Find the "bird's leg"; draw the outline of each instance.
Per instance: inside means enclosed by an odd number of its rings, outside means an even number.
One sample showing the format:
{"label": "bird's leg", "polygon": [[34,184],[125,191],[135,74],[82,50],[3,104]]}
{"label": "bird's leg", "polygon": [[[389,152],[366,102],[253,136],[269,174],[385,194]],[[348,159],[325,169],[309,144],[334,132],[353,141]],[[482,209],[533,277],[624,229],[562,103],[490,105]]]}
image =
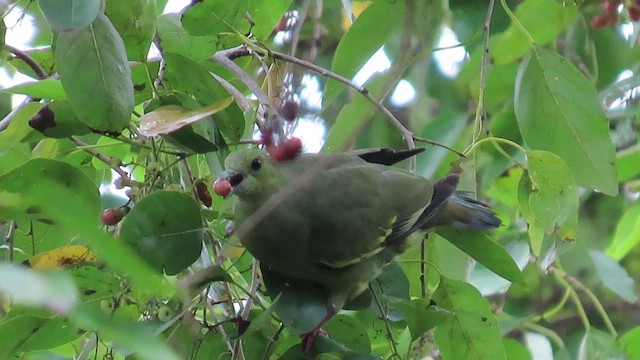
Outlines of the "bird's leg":
{"label": "bird's leg", "polygon": [[301,335],[302,340],[302,344],[305,354],[309,354],[313,352],[313,348],[315,343],[315,341],[318,335],[327,336],[327,332],[322,329],[322,326],[331,318],[335,315],[336,311],[332,308],[328,306],[327,312],[324,318],[311,332]]}

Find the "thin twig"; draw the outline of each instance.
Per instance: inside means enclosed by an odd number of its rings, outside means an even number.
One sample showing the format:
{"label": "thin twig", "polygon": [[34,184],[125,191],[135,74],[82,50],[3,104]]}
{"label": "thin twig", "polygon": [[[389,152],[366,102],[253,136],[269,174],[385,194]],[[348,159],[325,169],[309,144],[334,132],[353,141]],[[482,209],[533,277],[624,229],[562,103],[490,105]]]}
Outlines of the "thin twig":
{"label": "thin twig", "polygon": [[578,314],[584,327],[585,331],[589,331],[591,327],[590,323],[585,310],[576,292],[571,286],[569,282],[565,279],[561,271],[557,271],[558,269],[551,267],[548,269],[553,272],[558,282],[567,289],[570,290],[570,296],[573,302],[576,307]]}
{"label": "thin twig", "polygon": [[540,333],[548,338],[558,346],[558,348],[563,349],[565,345],[561,337],[554,331],[550,329],[531,322],[525,322],[523,325],[524,327],[536,332]]}
{"label": "thin twig", "polygon": [[389,324],[386,312],[383,307],[381,302],[372,286],[370,284],[369,289],[373,299],[383,319],[385,326],[389,342],[390,342],[393,351],[393,355],[398,356],[399,353],[396,344],[395,340],[393,336],[393,333]]}
{"label": "thin twig", "polygon": [[73,143],[99,160],[106,164],[122,177],[124,179],[129,179],[129,174],[124,170],[118,166],[114,166],[111,160],[111,158],[90,147],[89,145],[79,140],[74,137],[67,138]]}
{"label": "thin twig", "polygon": [[15,117],[18,112],[27,104],[33,101],[32,97],[28,97],[24,100],[0,121],[0,132],[6,130]]}
{"label": "thin twig", "polygon": [[[229,51],[219,51],[214,54],[212,58],[213,60],[224,67],[235,75],[242,83],[248,87],[251,92],[255,95],[267,114],[267,118],[273,117],[271,103],[269,99],[257,82],[239,66],[232,61],[232,57],[228,56]],[[248,56],[250,53],[247,47],[242,46],[246,51]]]}
{"label": "thin twig", "polygon": [[465,157],[464,153],[453,148],[445,144],[430,139],[422,138],[417,136],[413,136],[413,139],[418,142],[423,142],[446,149],[456,154],[460,157]]}
{"label": "thin twig", "polygon": [[597,311],[603,320],[608,330],[614,338],[618,338],[618,333],[613,324],[600,300],[597,297],[588,287],[583,284],[577,279],[561,270],[550,266],[550,270],[556,274],[561,276],[569,282],[573,286],[579,289],[584,292],[587,296],[591,300]]}
{"label": "thin twig", "polygon": [[321,35],[322,26],[321,21],[323,9],[323,0],[315,0],[315,8],[313,9],[311,18],[313,23],[312,35],[310,40],[311,42],[308,54],[307,61],[311,63],[315,63],[319,50]]}
{"label": "thin twig", "polygon": [[14,257],[14,237],[15,231],[17,227],[17,224],[15,220],[13,220],[9,222],[9,227],[6,236],[6,243],[8,243],[9,249],[9,262],[12,262]]}
{"label": "thin twig", "polygon": [[48,78],[49,76],[45,70],[30,56],[25,52],[10,45],[5,44],[5,48],[10,52],[23,61],[33,70],[39,80]]}
{"label": "thin twig", "polygon": [[323,76],[331,78],[352,88],[362,95],[387,117],[400,133],[409,148],[415,148],[415,143],[413,137],[413,133],[404,126],[395,116],[391,111],[369,93],[368,89],[334,72],[301,59],[282,53],[272,51],[268,54],[276,59],[290,62],[306,68]]}
{"label": "thin twig", "polygon": [[483,130],[486,126],[487,116],[485,104],[486,73],[489,62],[489,42],[491,22],[494,6],[494,0],[490,0],[489,3],[484,26],[484,36],[482,60],[480,70],[480,86],[478,100],[478,108],[476,109],[475,122],[476,125],[474,130],[473,141],[475,143],[481,135]]}

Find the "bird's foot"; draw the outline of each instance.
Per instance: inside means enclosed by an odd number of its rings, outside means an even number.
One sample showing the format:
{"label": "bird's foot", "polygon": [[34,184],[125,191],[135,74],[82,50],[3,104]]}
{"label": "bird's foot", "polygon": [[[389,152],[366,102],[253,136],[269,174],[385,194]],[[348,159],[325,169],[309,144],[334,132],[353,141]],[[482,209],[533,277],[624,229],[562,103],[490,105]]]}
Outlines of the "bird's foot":
{"label": "bird's foot", "polygon": [[309,354],[313,352],[315,341],[318,336],[328,336],[328,333],[320,327],[319,327],[306,334],[301,335],[303,348],[305,354]]}
{"label": "bird's foot", "polygon": [[327,312],[323,320],[319,323],[315,329],[308,333],[301,335],[302,340],[302,344],[305,354],[309,354],[313,352],[315,341],[318,336],[319,335],[327,337],[328,333],[321,327],[330,319],[335,315],[336,311],[332,308],[328,306]]}

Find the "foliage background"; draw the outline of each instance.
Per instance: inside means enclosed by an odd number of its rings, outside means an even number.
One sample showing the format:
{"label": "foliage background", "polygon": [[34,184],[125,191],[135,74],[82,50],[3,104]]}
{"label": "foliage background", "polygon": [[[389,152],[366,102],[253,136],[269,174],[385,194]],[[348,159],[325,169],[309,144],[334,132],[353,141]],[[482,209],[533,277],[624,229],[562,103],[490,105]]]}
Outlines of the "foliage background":
{"label": "foliage background", "polygon": [[[512,1],[329,1],[203,0],[179,14],[161,14],[165,0],[52,1],[42,0],[2,5],[32,15],[38,32],[29,48],[19,49],[3,42],[3,70],[30,76],[33,81],[0,91],[0,234],[4,240],[0,250],[0,358],[42,359],[135,358],[146,359],[303,358],[295,326],[284,329],[279,320],[314,310],[301,298],[275,316],[271,298],[264,293],[251,258],[228,233],[232,202],[206,196],[226,154],[256,136],[255,124],[270,127],[281,141],[296,132],[309,146],[320,137],[325,153],[353,148],[424,146],[428,150],[408,166],[427,177],[441,177],[455,165],[464,168],[462,189],[489,201],[505,224],[488,236],[444,231],[431,235],[390,265],[373,287],[381,302],[336,316],[324,327],[332,337],[320,339],[314,355],[323,358],[564,359],[634,358],[640,354],[640,315],[635,280],[640,273],[640,206],[637,202],[640,167],[640,148],[637,143],[638,27],[632,20],[636,1],[617,2],[540,0]],[[452,30],[468,55],[457,74],[450,76],[433,61],[444,28]],[[364,87],[350,81],[381,46],[391,67],[370,77]],[[132,209],[116,226],[101,225],[99,213],[103,208]],[[406,104],[388,100],[402,79],[416,91]],[[607,12],[615,15],[611,25],[590,27],[593,18]],[[104,189],[109,182],[127,191],[127,200]],[[436,141],[464,153],[465,158],[423,139]],[[12,94],[27,94],[25,102],[11,106]],[[160,53],[146,57],[153,42]],[[2,31],[15,25],[3,18]]]}

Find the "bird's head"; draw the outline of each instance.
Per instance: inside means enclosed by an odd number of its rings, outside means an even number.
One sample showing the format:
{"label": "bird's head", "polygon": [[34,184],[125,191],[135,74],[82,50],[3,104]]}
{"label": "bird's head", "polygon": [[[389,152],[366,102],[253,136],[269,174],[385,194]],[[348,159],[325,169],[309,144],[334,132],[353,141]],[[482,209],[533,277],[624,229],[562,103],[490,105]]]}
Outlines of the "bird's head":
{"label": "bird's head", "polygon": [[271,195],[271,191],[276,187],[278,179],[278,173],[272,161],[267,154],[259,149],[245,149],[236,151],[228,155],[225,161],[225,170],[221,173],[215,183],[218,184],[229,183],[224,185],[226,189],[219,191],[213,186],[217,194],[225,197],[234,194],[245,200],[256,200]]}

